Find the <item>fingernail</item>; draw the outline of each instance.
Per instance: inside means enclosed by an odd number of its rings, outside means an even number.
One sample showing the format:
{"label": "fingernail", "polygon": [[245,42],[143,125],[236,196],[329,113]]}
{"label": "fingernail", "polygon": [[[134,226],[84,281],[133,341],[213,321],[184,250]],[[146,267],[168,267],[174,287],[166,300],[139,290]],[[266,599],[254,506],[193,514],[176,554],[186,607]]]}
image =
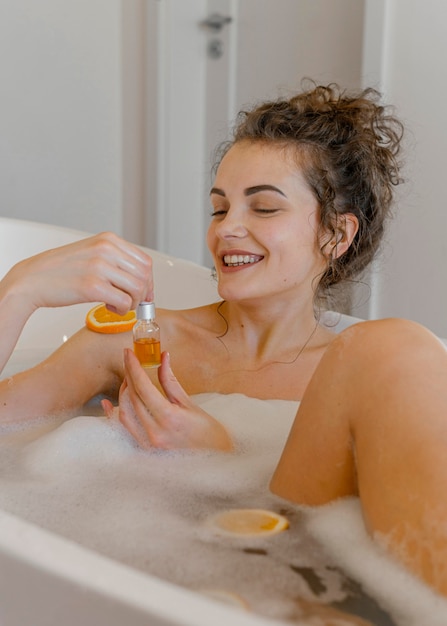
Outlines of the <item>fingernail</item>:
{"label": "fingernail", "polygon": [[107,401],[108,400],[102,400],[100,403],[102,408],[104,412],[105,417],[110,418],[111,416],[111,412],[110,407]]}
{"label": "fingernail", "polygon": [[163,353],[164,357],[164,361],[170,366],[170,353],[168,351],[164,351]]}

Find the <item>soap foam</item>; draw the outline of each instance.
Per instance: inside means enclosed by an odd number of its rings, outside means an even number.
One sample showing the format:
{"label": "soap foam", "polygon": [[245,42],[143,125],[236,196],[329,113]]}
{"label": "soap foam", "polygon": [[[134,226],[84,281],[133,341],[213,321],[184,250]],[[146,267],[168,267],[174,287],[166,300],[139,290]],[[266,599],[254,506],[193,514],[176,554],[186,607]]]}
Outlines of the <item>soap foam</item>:
{"label": "soap foam", "polygon": [[[362,588],[362,603],[371,605],[364,617],[381,626],[438,626],[447,624],[447,602],[397,565],[366,535],[357,499],[349,499],[314,510],[294,506],[268,492],[268,484],[283,447],[297,408],[297,402],[256,400],[240,395],[199,394],[194,400],[208,412],[224,423],[238,441],[235,453],[141,450],[117,419],[89,416],[76,417],[64,422],[45,420],[16,429],[5,427],[0,430],[0,507],[99,552],[141,570],[212,597],[236,597],[242,606],[276,620],[299,620],[302,613],[299,602],[326,603],[344,610],[352,610],[346,597]],[[224,536],[206,522],[213,514],[232,508],[261,508],[284,514],[290,522],[289,530],[267,537]]]}

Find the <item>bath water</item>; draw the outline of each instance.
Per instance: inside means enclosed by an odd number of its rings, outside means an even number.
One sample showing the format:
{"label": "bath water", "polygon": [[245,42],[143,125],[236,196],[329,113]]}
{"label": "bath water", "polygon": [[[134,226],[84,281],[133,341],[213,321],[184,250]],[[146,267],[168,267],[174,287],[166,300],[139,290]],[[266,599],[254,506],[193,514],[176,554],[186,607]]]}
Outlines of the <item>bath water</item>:
{"label": "bath water", "polygon": [[[274,619],[276,623],[323,624],[373,624],[379,626],[439,626],[447,624],[447,603],[388,557],[365,533],[357,498],[348,499],[317,509],[302,509],[270,494],[267,488],[297,409],[297,402],[256,400],[241,395],[200,394],[194,400],[226,425],[238,442],[235,453],[140,451],[118,420],[92,416],[80,416],[66,421],[43,419],[19,426],[3,425],[0,431],[0,508],[140,570],[217,599],[231,599],[242,608]],[[286,531],[266,537],[239,537],[221,533],[207,522],[214,513],[232,508],[265,508],[287,516],[290,526]],[[310,617],[318,604],[355,617],[329,622]]]}

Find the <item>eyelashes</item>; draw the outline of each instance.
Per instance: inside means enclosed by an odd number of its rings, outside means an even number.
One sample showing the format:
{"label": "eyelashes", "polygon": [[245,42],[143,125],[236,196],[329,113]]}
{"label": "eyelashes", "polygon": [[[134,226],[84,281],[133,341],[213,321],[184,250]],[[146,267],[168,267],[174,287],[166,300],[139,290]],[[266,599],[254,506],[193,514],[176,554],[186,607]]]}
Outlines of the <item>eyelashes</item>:
{"label": "eyelashes", "polygon": [[[280,209],[274,208],[270,209],[264,208],[254,208],[253,212],[260,215],[272,215],[280,211]],[[228,210],[215,210],[210,213],[211,218],[212,217],[218,217],[226,215],[228,212]]]}

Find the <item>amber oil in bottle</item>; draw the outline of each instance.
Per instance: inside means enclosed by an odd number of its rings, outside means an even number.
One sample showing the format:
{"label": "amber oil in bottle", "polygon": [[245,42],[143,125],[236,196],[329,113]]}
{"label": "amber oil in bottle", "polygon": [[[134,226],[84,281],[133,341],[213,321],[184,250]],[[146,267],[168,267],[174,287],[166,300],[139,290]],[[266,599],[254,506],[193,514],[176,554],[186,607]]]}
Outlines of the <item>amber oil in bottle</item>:
{"label": "amber oil in bottle", "polygon": [[134,351],[143,368],[149,369],[160,366],[161,359],[160,336],[160,329],[155,320],[155,302],[143,302],[139,303],[136,311],[137,321],[133,328],[133,333]]}

